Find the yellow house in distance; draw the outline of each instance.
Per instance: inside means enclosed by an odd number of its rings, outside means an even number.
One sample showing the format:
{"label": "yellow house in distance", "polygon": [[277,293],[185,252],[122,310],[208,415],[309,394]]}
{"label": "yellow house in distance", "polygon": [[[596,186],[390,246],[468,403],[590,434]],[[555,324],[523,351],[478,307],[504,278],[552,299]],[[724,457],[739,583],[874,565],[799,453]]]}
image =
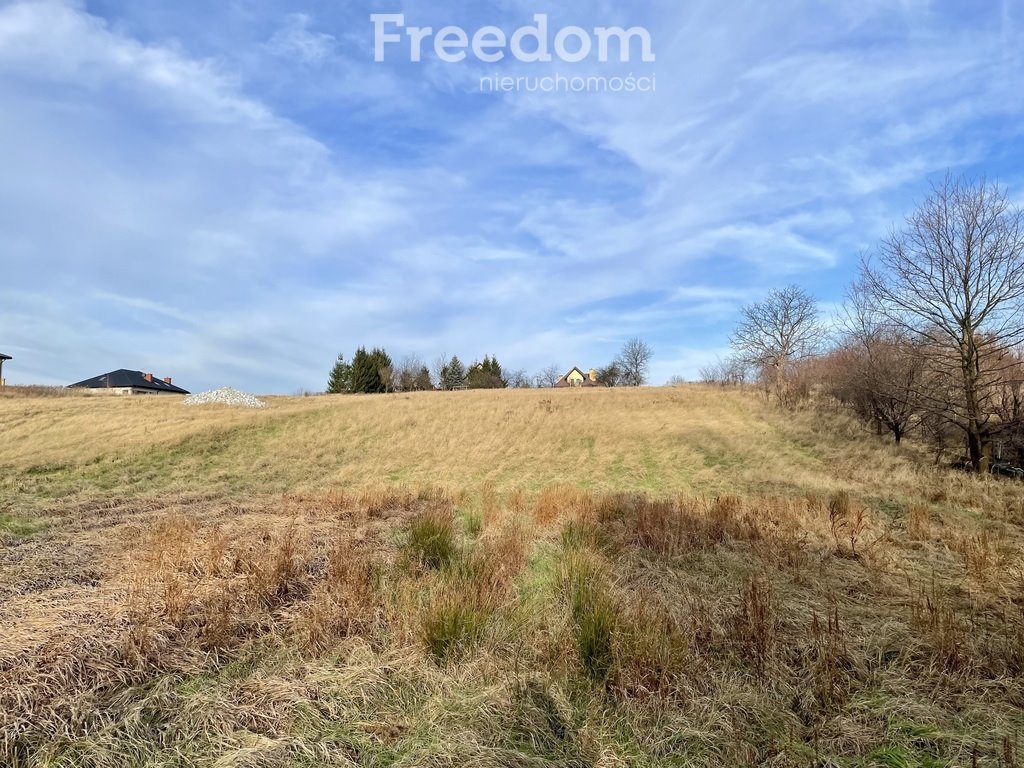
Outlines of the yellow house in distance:
{"label": "yellow house in distance", "polygon": [[573,367],[570,371],[561,377],[555,385],[556,388],[575,388],[600,387],[603,385],[599,383],[596,370],[591,368],[586,375],[579,367]]}

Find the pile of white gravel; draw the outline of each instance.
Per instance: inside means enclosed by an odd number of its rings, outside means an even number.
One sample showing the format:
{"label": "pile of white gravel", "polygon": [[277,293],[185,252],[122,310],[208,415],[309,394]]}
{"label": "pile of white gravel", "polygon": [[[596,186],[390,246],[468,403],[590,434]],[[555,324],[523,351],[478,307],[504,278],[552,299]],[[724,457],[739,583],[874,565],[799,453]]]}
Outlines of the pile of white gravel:
{"label": "pile of white gravel", "polygon": [[265,408],[265,403],[250,394],[239,391],[229,387],[219,389],[187,396],[182,403],[189,406],[200,405],[220,404],[239,407],[252,408]]}

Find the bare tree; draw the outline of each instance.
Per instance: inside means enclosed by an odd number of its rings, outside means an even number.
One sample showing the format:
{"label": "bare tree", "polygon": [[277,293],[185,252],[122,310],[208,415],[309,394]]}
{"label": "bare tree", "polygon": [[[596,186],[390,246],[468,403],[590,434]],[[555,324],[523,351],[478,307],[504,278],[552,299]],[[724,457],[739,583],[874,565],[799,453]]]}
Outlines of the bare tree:
{"label": "bare tree", "polygon": [[724,359],[719,357],[713,362],[702,367],[699,372],[699,378],[701,382],[706,383],[718,384],[722,386],[738,386],[743,384],[747,381],[748,375],[747,366],[740,359],[733,355]]}
{"label": "bare tree", "polygon": [[948,175],[899,229],[894,229],[881,245],[875,259],[864,259],[861,276],[869,299],[886,320],[915,339],[925,351],[930,385],[919,393],[933,413],[941,413],[964,434],[971,463],[978,472],[988,469],[993,434],[1001,429],[997,407],[1004,375],[1017,361],[1011,350],[1024,340],[1024,212],[1010,203],[1005,190],[984,180],[973,183]]}
{"label": "bare tree", "polygon": [[562,376],[561,369],[556,365],[550,365],[535,375],[534,379],[536,387],[541,388],[553,388]]}
{"label": "bare tree", "polygon": [[379,376],[385,393],[391,393],[397,391],[398,385],[398,375],[396,370],[393,365],[384,363],[379,368]]}
{"label": "bare tree", "polygon": [[822,361],[828,373],[818,378],[839,401],[851,407],[856,414],[875,428],[878,434],[890,433],[898,445],[908,433],[923,423],[926,411],[917,392],[925,385],[926,373],[920,348],[905,336],[886,333],[865,337],[851,335]]}
{"label": "bare tree", "polygon": [[772,290],[764,301],[743,307],[741,323],[734,332],[731,342],[736,357],[740,362],[757,370],[768,385],[773,386],[779,397],[783,395],[787,379],[791,374],[793,365],[819,352],[826,338],[816,301],[800,287],[792,285],[782,289]]}
{"label": "bare tree", "polygon": [[620,381],[622,385],[627,386],[639,387],[646,383],[651,359],[654,354],[653,348],[646,342],[638,337],[634,337],[625,342],[616,361],[621,373]]}
{"label": "bare tree", "polygon": [[510,388],[519,389],[531,388],[531,382],[525,370],[519,369],[508,374],[508,385]]}
{"label": "bare tree", "polygon": [[623,373],[619,362],[616,360],[597,370],[597,379],[600,384],[606,387],[615,387],[620,386],[623,382]]}
{"label": "bare tree", "polygon": [[443,388],[444,373],[449,363],[449,358],[445,353],[435,358],[430,367],[430,372],[432,380],[437,383],[439,387]]}
{"label": "bare tree", "polygon": [[922,422],[925,410],[919,394],[926,385],[927,375],[922,349],[902,328],[891,325],[877,310],[863,281],[856,281],[849,289],[847,301],[838,320],[846,335],[837,350],[829,355],[833,394],[850,405],[865,421],[874,424],[880,435],[885,430],[892,434],[896,443],[900,443],[905,435]]}
{"label": "bare tree", "polygon": [[1024,466],[1024,348],[1018,348],[1013,355],[1014,361],[1004,372],[997,401],[997,412],[1001,427],[992,435],[995,446],[995,460],[1000,461],[1009,461],[1019,466]]}
{"label": "bare tree", "polygon": [[419,357],[415,355],[406,355],[394,370],[395,391],[408,392],[415,391],[420,388],[420,375],[422,370],[425,366]]}

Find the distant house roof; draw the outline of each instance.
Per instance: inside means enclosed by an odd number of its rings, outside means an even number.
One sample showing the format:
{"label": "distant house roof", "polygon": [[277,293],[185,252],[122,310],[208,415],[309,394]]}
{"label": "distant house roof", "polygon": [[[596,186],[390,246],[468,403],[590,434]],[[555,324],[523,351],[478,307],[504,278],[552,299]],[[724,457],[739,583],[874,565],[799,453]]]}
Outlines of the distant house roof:
{"label": "distant house roof", "polygon": [[0,360],[10,360],[14,358],[4,354],[0,354]]}
{"label": "distant house roof", "polygon": [[[555,385],[556,388],[562,388],[574,386],[591,387],[602,387],[605,386],[596,380],[596,374],[591,379],[592,372],[585,372],[578,367],[574,367],[561,377]],[[570,384],[569,379],[573,373],[578,373],[583,380],[577,385]]]}
{"label": "distant house roof", "polygon": [[147,374],[140,371],[131,371],[124,368],[70,385],[69,388],[101,389],[106,388],[132,388],[159,392],[190,395],[189,392],[154,376],[147,378]]}

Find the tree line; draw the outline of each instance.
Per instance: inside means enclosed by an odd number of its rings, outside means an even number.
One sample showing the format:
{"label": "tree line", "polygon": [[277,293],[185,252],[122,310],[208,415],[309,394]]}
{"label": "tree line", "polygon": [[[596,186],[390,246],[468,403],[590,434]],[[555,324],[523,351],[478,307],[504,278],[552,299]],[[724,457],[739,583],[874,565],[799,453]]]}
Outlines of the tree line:
{"label": "tree line", "polygon": [[865,256],[838,315],[826,321],[811,294],[796,285],[773,291],[762,301],[744,307],[731,339],[732,355],[701,370],[702,379],[726,385],[757,381],[766,394],[790,405],[818,390],[847,407],[881,434],[889,434],[897,443],[914,432],[932,443],[938,460],[946,451],[962,445],[962,464],[979,472],[987,472],[994,461],[1024,464],[1024,210],[1012,203],[1005,188],[988,181],[946,176],[901,226],[894,227],[871,254]]}
{"label": "tree line", "polygon": [[[360,346],[349,361],[340,353],[330,372],[326,390],[330,394],[370,394],[438,390],[526,388],[554,387],[566,372],[557,365],[549,365],[531,377],[525,370],[505,371],[496,356],[489,355],[466,366],[457,355],[439,357],[429,367],[416,355],[407,356],[396,365],[384,349],[375,347],[370,350]],[[650,364],[654,354],[653,348],[641,338],[631,338],[625,342],[618,355],[610,363],[596,370],[598,382],[605,386],[641,386],[647,383]]]}

